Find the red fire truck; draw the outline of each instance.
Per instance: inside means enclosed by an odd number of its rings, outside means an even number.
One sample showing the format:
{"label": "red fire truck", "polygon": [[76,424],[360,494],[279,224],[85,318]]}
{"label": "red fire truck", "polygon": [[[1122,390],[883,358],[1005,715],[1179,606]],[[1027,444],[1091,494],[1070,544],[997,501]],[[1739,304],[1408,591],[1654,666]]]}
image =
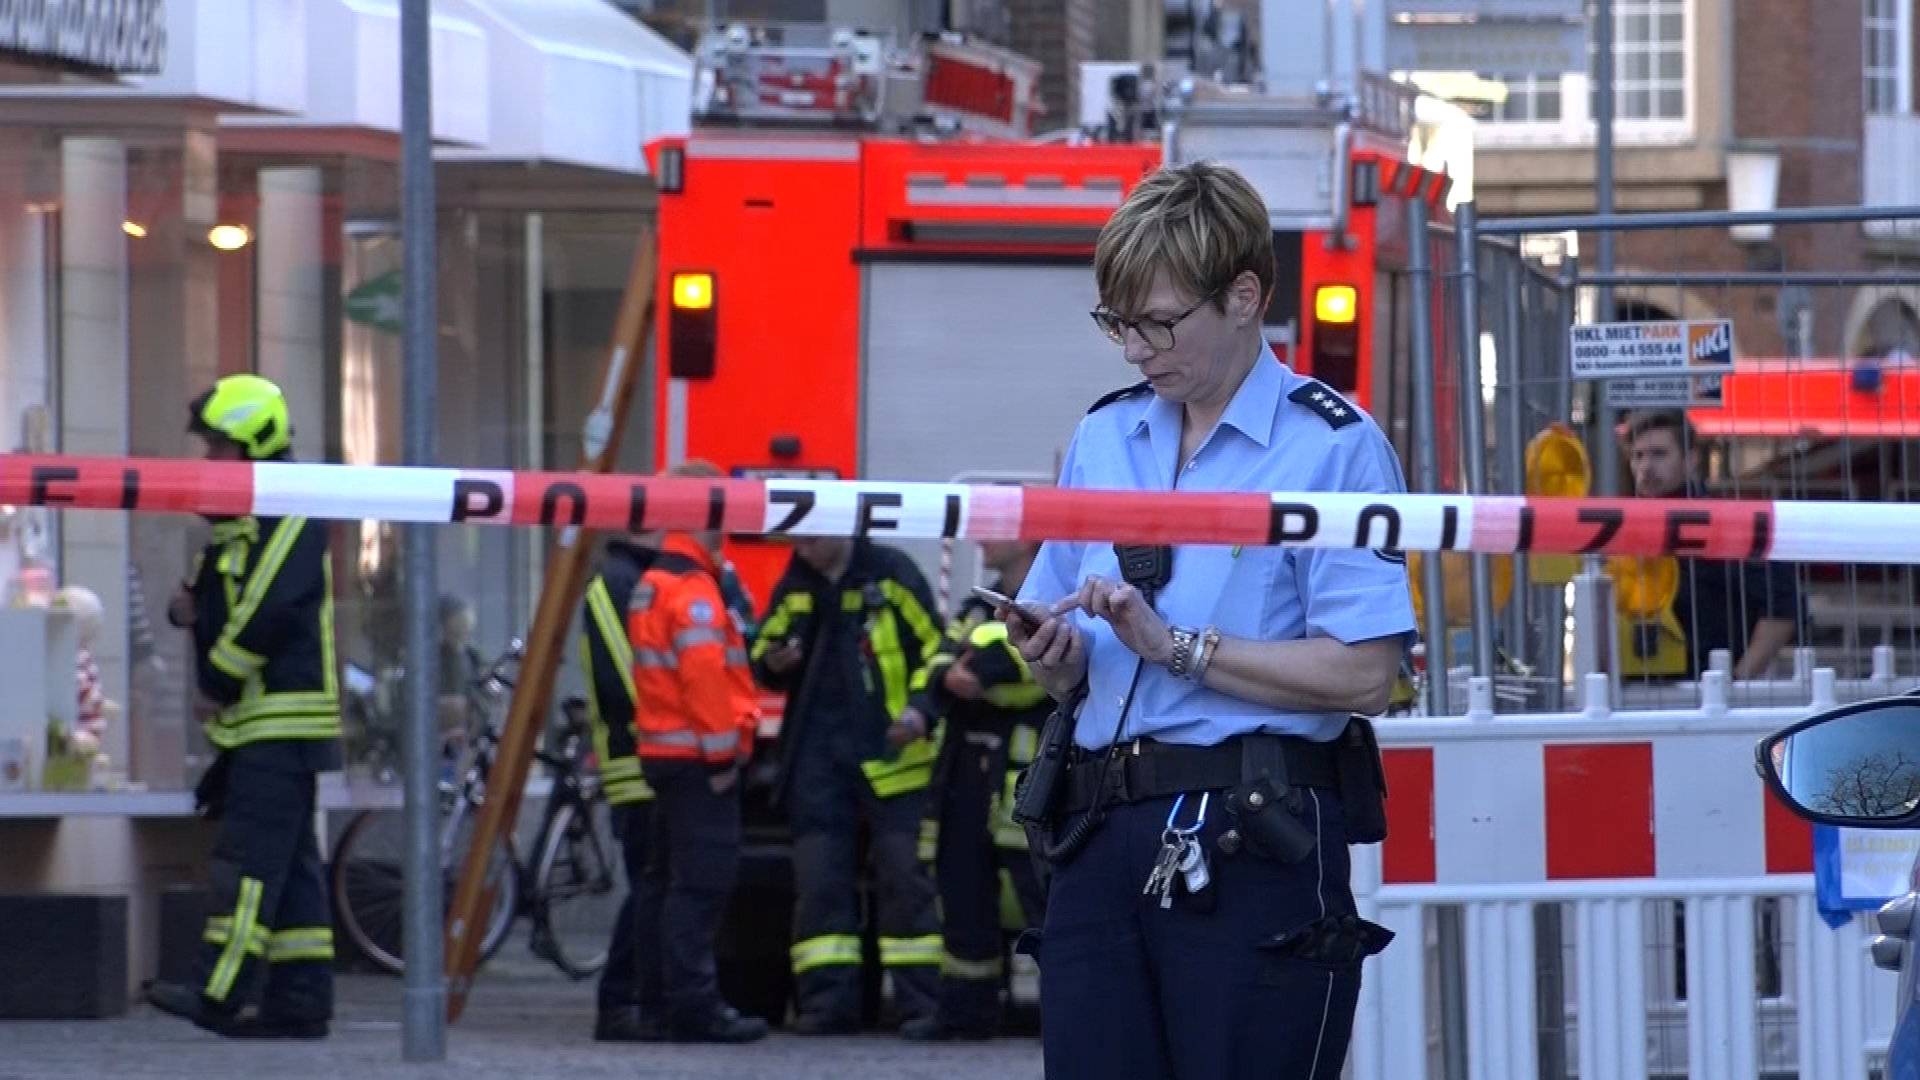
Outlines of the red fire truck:
{"label": "red fire truck", "polygon": [[[1134,373],[1086,315],[1097,303],[1090,263],[1097,230],[1135,183],[1162,162],[1213,158],[1238,167],[1260,187],[1272,211],[1279,280],[1265,322],[1281,359],[1357,397],[1405,445],[1410,412],[1407,355],[1406,199],[1444,204],[1448,178],[1406,161],[1414,98],[1404,87],[1377,79],[1350,100],[1281,98],[1199,83],[1162,111],[1157,142],[1021,138],[1031,106],[1032,66],[1004,51],[944,40],[889,66],[862,35],[842,34],[825,46],[774,45],[737,30],[703,46],[696,131],[649,148],[660,183],[660,294],[654,448],[659,461],[704,458],[736,473],[907,480],[1050,478],[1078,417],[1099,394],[1132,381]],[[746,541],[734,553],[749,588],[763,598],[785,561],[784,549]],[[932,543],[908,546],[934,576],[941,549]]]}

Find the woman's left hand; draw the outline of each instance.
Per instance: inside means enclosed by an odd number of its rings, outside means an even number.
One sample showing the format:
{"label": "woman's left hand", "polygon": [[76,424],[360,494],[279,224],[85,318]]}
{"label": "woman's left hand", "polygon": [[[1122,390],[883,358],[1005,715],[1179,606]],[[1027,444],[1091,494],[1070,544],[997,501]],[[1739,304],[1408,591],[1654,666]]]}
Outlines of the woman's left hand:
{"label": "woman's left hand", "polygon": [[1078,593],[1063,606],[1078,607],[1108,623],[1121,643],[1150,664],[1165,665],[1172,659],[1173,639],[1167,622],[1154,610],[1140,591],[1130,584],[1112,582],[1098,576],[1089,576],[1083,583]]}

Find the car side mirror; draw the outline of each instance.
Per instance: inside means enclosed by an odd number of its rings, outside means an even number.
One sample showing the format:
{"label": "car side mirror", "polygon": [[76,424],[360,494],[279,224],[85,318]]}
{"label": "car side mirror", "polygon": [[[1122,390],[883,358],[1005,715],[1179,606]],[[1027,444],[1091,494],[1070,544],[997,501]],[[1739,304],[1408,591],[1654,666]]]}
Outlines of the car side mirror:
{"label": "car side mirror", "polygon": [[1756,766],[1770,790],[1798,816],[1820,824],[1875,828],[1910,827],[1920,823],[1920,698],[1910,696],[1857,703],[1825,711],[1764,738],[1756,748]]}

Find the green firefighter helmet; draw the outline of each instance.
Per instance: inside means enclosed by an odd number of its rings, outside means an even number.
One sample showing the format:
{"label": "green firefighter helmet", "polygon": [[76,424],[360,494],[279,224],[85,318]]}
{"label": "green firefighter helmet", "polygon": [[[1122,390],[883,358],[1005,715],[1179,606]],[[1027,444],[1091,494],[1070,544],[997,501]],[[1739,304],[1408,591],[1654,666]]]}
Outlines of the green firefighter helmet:
{"label": "green firefighter helmet", "polygon": [[283,392],[274,382],[255,374],[224,376],[192,403],[190,431],[201,436],[222,438],[240,446],[250,459],[263,460],[281,454],[289,447],[292,433],[287,404]]}

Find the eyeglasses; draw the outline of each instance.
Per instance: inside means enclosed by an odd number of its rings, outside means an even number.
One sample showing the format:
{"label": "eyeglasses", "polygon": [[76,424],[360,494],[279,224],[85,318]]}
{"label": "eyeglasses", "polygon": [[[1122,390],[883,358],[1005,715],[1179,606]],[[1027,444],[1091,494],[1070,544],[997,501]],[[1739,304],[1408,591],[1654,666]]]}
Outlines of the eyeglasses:
{"label": "eyeglasses", "polygon": [[1128,319],[1116,313],[1102,309],[1093,310],[1090,315],[1102,332],[1115,344],[1124,345],[1127,329],[1132,329],[1152,350],[1165,351],[1175,346],[1175,326],[1218,296],[1223,289],[1217,288],[1171,320],[1148,317]]}

